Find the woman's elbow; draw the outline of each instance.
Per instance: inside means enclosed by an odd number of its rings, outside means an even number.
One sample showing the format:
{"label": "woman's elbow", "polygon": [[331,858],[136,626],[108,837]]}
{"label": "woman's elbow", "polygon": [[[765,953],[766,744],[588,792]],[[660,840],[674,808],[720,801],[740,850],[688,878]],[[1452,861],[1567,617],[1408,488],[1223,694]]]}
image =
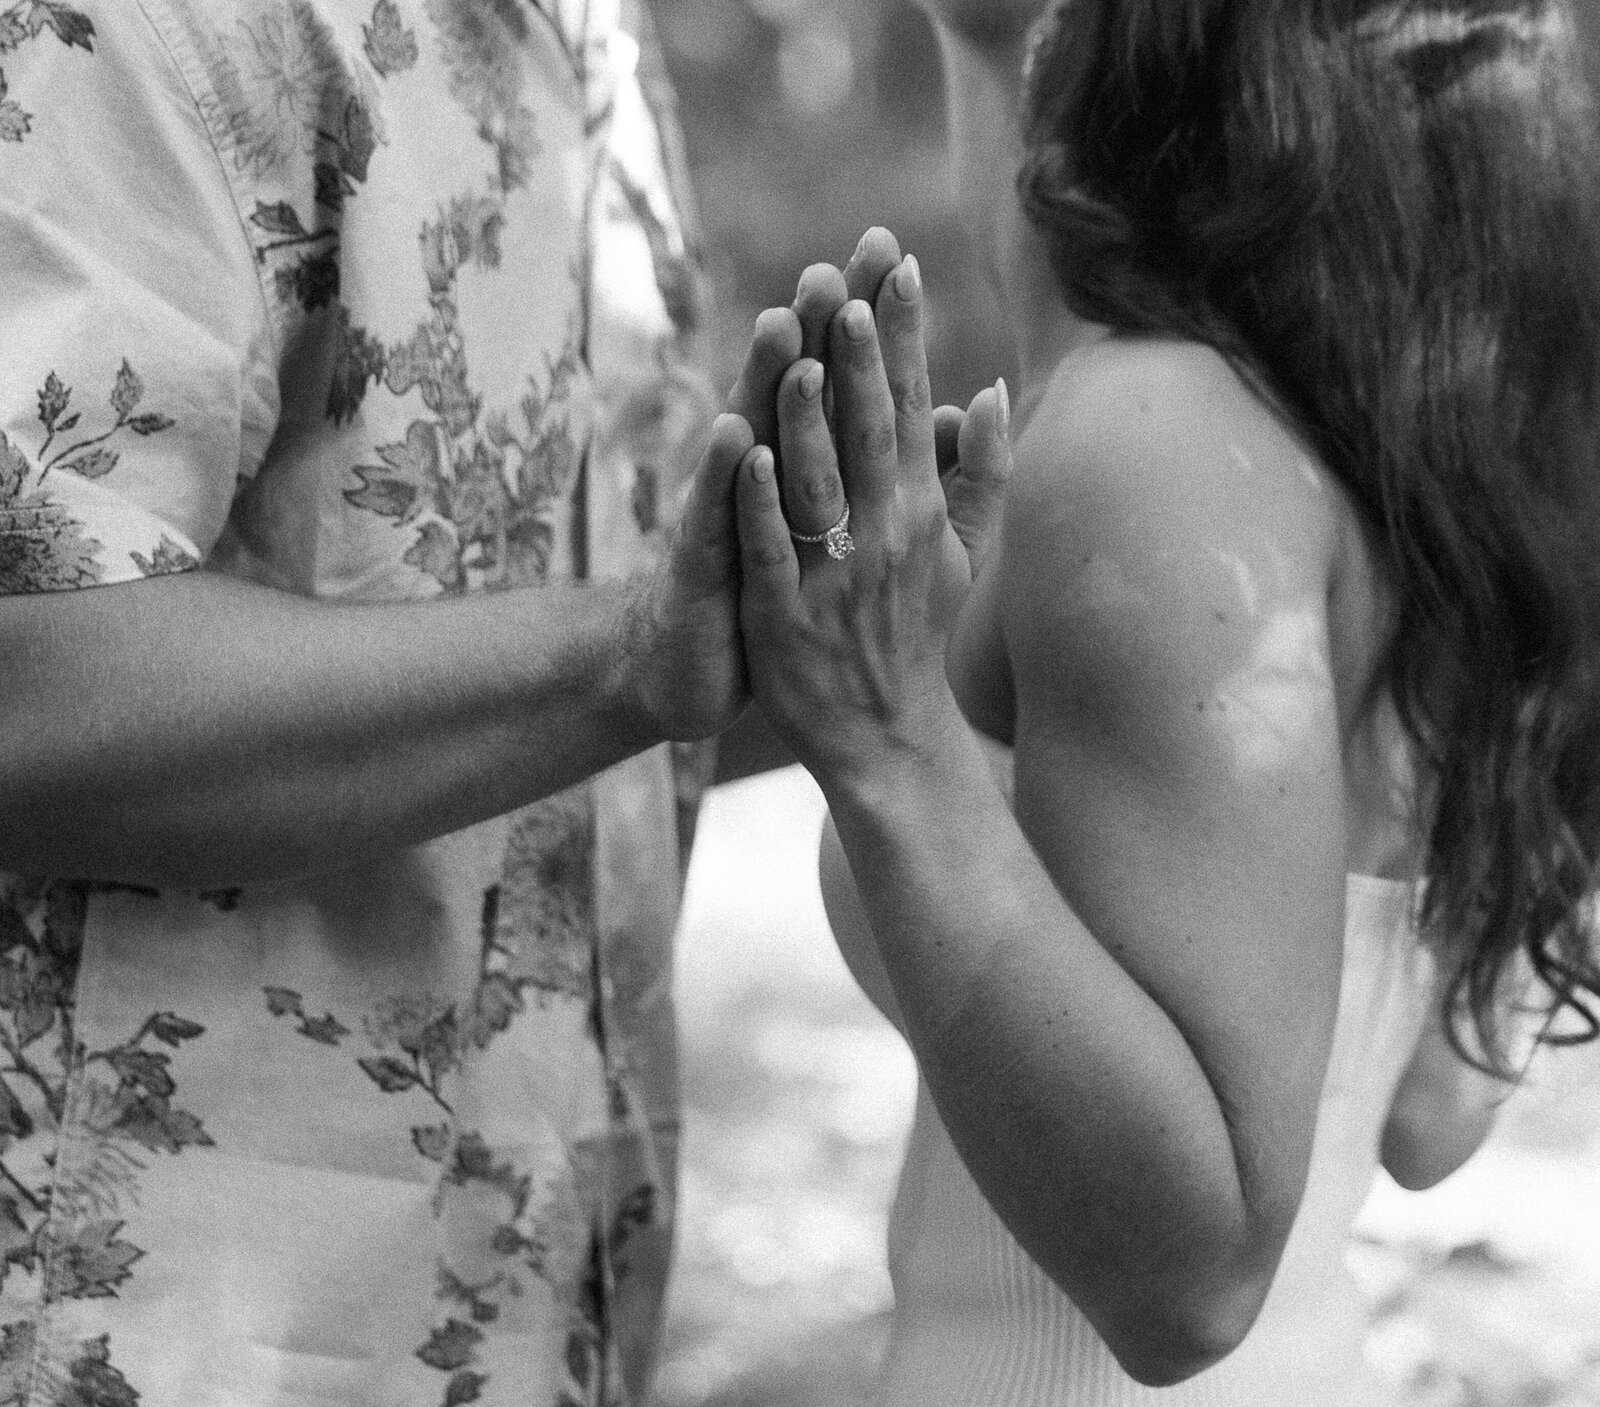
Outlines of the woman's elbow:
{"label": "woman's elbow", "polygon": [[1270,1286],[1270,1277],[1251,1276],[1202,1296],[1187,1296],[1180,1302],[1158,1305],[1161,1296],[1145,1297],[1142,1308],[1133,1307],[1120,1323],[1102,1325],[1101,1332],[1125,1373],[1144,1386],[1155,1388],[1173,1387],[1218,1364],[1240,1346],[1256,1322]]}

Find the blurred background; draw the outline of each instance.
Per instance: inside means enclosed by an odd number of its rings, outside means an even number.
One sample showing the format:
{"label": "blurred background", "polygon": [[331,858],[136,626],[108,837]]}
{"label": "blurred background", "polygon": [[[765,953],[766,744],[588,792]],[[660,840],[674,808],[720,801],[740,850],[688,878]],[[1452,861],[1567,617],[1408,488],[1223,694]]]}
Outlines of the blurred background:
{"label": "blurred background", "polygon": [[[888,1209],[911,1113],[916,1074],[904,1045],[855,988],[829,941],[813,869],[823,802],[805,774],[793,770],[713,790],[702,818],[679,941],[686,1117],[681,1230],[656,1407],[850,1407],[864,1398],[882,1347],[892,1299],[883,1252]],[[719,389],[731,383],[757,311],[790,300],[798,270],[819,258],[842,264],[867,226],[886,224],[922,262],[930,306],[930,358],[936,399],[960,403],[1012,367],[990,295],[952,212],[943,157],[941,78],[933,38],[919,12],[902,0],[654,0],[651,5],[679,102],[715,289],[712,365]],[[1547,1056],[1508,1108],[1493,1141],[1455,1178],[1419,1197],[1380,1185],[1359,1225],[1351,1260],[1373,1303],[1372,1357],[1403,1386],[1413,1407],[1600,1407],[1600,1052],[1590,1049]]]}
{"label": "blurred background", "polygon": [[842,265],[868,226],[886,224],[921,262],[928,293],[930,366],[936,398],[960,404],[1012,367],[1007,342],[949,199],[943,149],[941,74],[933,35],[922,13],[905,0],[652,0],[651,8],[678,99],[715,291],[713,367],[719,386],[731,385],[758,311],[791,302],[800,269],[821,259]]}

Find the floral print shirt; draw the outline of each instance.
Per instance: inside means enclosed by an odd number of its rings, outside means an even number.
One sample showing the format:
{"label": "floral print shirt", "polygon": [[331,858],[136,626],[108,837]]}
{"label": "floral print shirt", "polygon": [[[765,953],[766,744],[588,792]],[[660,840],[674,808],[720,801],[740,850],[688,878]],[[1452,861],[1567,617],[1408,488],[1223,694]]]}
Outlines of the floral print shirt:
{"label": "floral print shirt", "polygon": [[[700,274],[676,195],[677,149],[642,16],[616,0],[0,0],[0,593],[57,592],[204,568],[331,600],[389,600],[629,573],[652,555],[709,407],[692,359]],[[225,892],[166,892],[47,876],[0,876],[0,1407],[491,1405],[606,1407],[644,1399],[670,1238],[675,1137],[668,947],[703,756],[658,749],[520,813],[338,872]]]}

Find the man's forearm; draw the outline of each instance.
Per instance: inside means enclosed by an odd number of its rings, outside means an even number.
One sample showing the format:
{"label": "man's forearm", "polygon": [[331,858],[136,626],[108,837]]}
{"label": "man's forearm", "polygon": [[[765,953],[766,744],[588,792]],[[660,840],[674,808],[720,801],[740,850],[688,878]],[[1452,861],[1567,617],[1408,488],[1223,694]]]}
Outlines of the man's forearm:
{"label": "man's forearm", "polygon": [[199,886],[291,875],[458,829],[549,794],[660,740],[627,686],[630,638],[624,588],[572,586],[395,605],[350,606],[317,602],[203,572],[124,586],[0,601],[0,870]]}

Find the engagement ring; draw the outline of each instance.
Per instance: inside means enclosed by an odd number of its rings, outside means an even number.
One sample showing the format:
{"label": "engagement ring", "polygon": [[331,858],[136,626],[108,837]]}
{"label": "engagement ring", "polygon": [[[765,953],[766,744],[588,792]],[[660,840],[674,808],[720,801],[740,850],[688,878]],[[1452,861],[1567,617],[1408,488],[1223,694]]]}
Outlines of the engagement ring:
{"label": "engagement ring", "polygon": [[791,530],[791,537],[798,542],[806,544],[822,544],[832,560],[842,560],[856,549],[848,528],[850,509],[847,502],[838,521],[824,532],[816,535],[804,535]]}

